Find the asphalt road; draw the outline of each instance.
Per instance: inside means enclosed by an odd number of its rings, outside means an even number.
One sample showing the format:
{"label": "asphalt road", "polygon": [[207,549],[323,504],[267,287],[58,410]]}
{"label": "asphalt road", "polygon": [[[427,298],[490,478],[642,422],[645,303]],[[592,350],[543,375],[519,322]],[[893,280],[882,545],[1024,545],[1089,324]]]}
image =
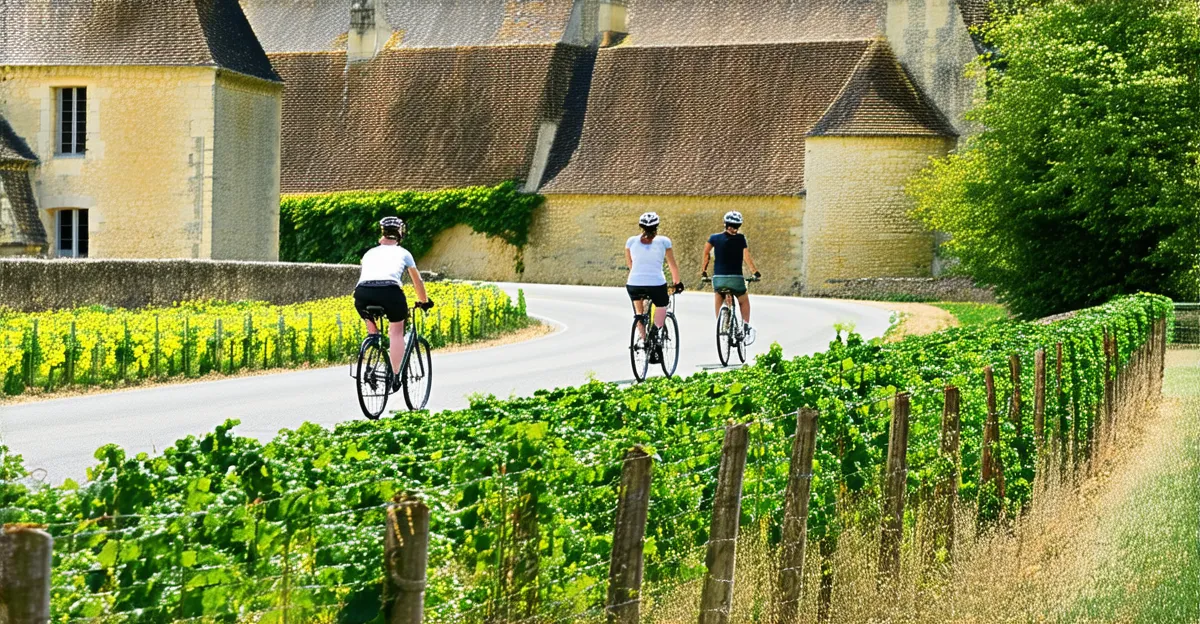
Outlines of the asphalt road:
{"label": "asphalt road", "polygon": [[[81,479],[97,448],[105,443],[118,443],[132,453],[159,450],[188,434],[203,434],[227,418],[240,419],[239,434],[268,440],[281,428],[293,428],[306,421],[327,425],[362,417],[347,366],[157,387],[0,406],[0,441],[24,456],[27,468],[45,470],[44,478],[55,484],[67,477]],[[525,289],[528,312],[557,327],[555,333],[521,343],[458,353],[433,354],[434,384],[430,408],[437,410],[465,407],[471,394],[525,395],[539,389],[578,384],[593,376],[606,381],[629,381],[632,376],[627,349],[632,319],[624,289],[602,287],[504,284],[514,296],[518,287]],[[749,349],[750,359],[778,341],[789,356],[822,351],[834,334],[833,323],[852,323],[865,337],[880,336],[889,325],[889,311],[851,303],[816,299],[752,296],[752,320],[759,337]],[[685,375],[719,366],[715,346],[712,294],[691,291],[678,297],[676,310],[682,338],[679,372]],[[394,396],[395,406],[403,407],[402,397]]]}

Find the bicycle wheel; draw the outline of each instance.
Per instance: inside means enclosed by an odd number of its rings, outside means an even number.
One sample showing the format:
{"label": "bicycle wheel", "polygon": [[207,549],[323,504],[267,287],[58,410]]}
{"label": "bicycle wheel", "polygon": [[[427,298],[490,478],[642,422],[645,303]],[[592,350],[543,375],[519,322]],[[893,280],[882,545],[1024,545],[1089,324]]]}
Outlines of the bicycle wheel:
{"label": "bicycle wheel", "polygon": [[378,419],[386,407],[389,393],[389,380],[391,376],[391,367],[387,353],[377,339],[368,341],[361,347],[356,376],[358,397],[361,409],[366,417],[373,420]]}
{"label": "bicycle wheel", "polygon": [[727,366],[729,361],[730,353],[730,348],[732,341],[732,312],[728,306],[723,306],[720,310],[717,321],[717,335],[716,333],[718,357],[722,366]]}
{"label": "bicycle wheel", "polygon": [[410,338],[410,351],[405,367],[402,384],[405,401],[409,409],[414,411],[424,409],[428,402],[431,393],[432,377],[431,352],[428,342],[423,338]]}
{"label": "bicycle wheel", "polygon": [[639,326],[641,322],[641,318],[635,318],[631,329],[630,350],[631,363],[635,380],[639,382],[646,378],[649,364],[649,352],[647,343],[647,339],[643,338],[639,330]]}
{"label": "bicycle wheel", "polygon": [[675,373],[678,364],[679,352],[679,333],[677,321],[673,313],[668,313],[665,320],[664,325],[659,334],[662,351],[662,368],[665,376],[669,378]]}

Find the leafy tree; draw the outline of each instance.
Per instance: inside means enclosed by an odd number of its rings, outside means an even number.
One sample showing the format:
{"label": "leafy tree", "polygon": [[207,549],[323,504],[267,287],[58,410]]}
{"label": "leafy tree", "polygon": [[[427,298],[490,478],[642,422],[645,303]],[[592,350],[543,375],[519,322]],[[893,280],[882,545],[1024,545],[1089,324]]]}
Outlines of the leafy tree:
{"label": "leafy tree", "polygon": [[1123,292],[1153,291],[1191,300],[1200,295],[1200,178],[1196,167],[1200,150],[1200,11],[1195,0],[1051,0],[1001,15],[983,34],[1000,54],[980,60],[988,96],[969,115],[985,130],[967,140],[957,153],[936,161],[914,179],[909,188],[917,203],[915,215],[931,227],[952,235],[945,248],[978,281],[995,286],[999,296],[1021,317],[1030,318],[1093,305]]}

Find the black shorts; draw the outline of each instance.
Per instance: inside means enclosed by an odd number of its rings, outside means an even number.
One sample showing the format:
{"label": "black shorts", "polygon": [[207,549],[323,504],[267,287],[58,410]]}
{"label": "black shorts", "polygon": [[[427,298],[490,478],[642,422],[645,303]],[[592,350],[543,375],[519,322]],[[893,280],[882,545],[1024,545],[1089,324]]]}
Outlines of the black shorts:
{"label": "black shorts", "polygon": [[366,310],[366,306],[375,306],[382,307],[385,311],[386,318],[391,322],[401,322],[407,320],[409,313],[407,301],[404,292],[400,286],[393,284],[380,286],[362,285],[357,286],[354,292],[355,308],[363,319],[370,320],[371,316]]}
{"label": "black shorts", "polygon": [[664,284],[659,286],[637,286],[627,285],[626,288],[631,300],[647,297],[650,298],[654,305],[660,307],[666,307],[670,304],[668,289],[668,285]]}

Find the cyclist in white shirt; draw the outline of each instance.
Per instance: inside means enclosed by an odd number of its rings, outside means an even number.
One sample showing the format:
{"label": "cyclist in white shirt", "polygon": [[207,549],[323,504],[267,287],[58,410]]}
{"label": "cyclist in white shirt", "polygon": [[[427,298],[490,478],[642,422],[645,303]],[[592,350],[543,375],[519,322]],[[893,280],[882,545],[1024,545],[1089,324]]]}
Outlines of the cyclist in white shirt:
{"label": "cyclist in white shirt", "polygon": [[[656,307],[651,332],[651,343],[655,344],[656,335],[664,324],[669,303],[668,285],[663,270],[664,259],[670,268],[674,293],[681,293],[684,288],[680,280],[678,268],[669,238],[657,235],[660,219],[655,212],[647,212],[638,219],[643,234],[633,236],[627,239],[625,253],[627,266],[630,270],[627,282],[627,291],[638,315],[644,314],[645,301],[641,298],[648,297]],[[656,364],[661,355],[656,347],[650,354],[650,361]],[[644,340],[646,327],[639,325]]]}
{"label": "cyclist in white shirt", "polygon": [[[427,295],[423,281],[411,253],[398,244],[407,232],[403,221],[397,217],[385,217],[380,222],[382,235],[377,246],[367,251],[362,258],[360,277],[354,292],[355,307],[364,321],[369,334],[376,335],[379,331],[366,309],[367,305],[382,307],[389,322],[390,358],[393,371],[399,371],[405,348],[405,323],[409,314],[407,300],[401,286],[404,273],[408,273],[419,301],[417,307],[428,310],[434,305]],[[401,378],[398,374],[393,377],[393,385],[398,389]]]}

